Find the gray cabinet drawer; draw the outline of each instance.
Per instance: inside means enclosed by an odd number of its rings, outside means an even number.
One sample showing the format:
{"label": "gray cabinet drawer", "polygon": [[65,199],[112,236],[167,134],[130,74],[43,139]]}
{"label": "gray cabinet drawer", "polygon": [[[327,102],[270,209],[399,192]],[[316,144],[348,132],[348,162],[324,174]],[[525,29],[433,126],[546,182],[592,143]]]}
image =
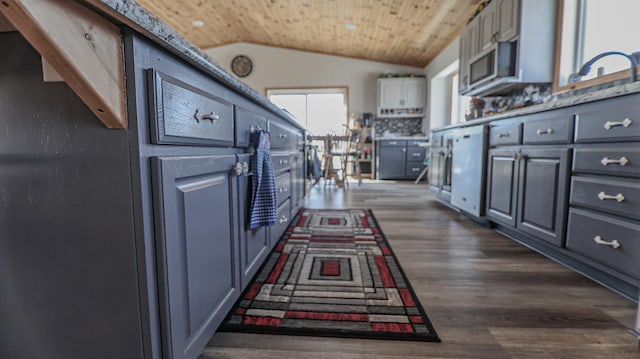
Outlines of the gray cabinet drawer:
{"label": "gray cabinet drawer", "polygon": [[[593,212],[571,208],[569,214],[569,220],[567,248],[608,266],[635,277],[640,277],[640,225],[631,221],[621,220],[617,218],[598,214]],[[610,243],[616,241],[620,245],[616,247],[597,243],[596,239]]]}
{"label": "gray cabinet drawer", "polygon": [[491,147],[499,146],[504,145],[517,145],[521,143],[522,139],[522,126],[519,122],[518,124],[508,124],[491,126],[489,132],[489,143]]}
{"label": "gray cabinet drawer", "polygon": [[640,140],[640,105],[636,102],[640,99],[636,96],[609,100],[605,102],[599,102],[579,107],[576,113],[576,127],[575,142],[601,142],[624,141],[636,141]]}
{"label": "gray cabinet drawer", "polygon": [[405,175],[407,177],[412,179],[417,178],[424,168],[424,166],[422,162],[407,162],[406,166]]}
{"label": "gray cabinet drawer", "polygon": [[290,174],[291,173],[287,172],[281,175],[280,175],[275,179],[275,183],[278,202],[278,205],[282,204],[284,201],[290,197],[290,187],[291,185]]}
{"label": "gray cabinet drawer", "polygon": [[407,140],[406,143],[407,147],[419,147],[423,144],[427,143],[427,141],[425,140]]}
{"label": "gray cabinet drawer", "polygon": [[529,121],[523,124],[523,144],[554,144],[571,143],[573,138],[573,116],[568,113],[564,113],[564,114],[542,119]]}
{"label": "gray cabinet drawer", "polygon": [[153,134],[152,141],[158,144],[177,144],[200,145],[233,146],[234,128],[233,110],[231,104],[210,94],[203,92],[195,87],[180,81],[170,76],[154,70],[149,70],[149,88],[152,95],[151,102],[151,126]]}
{"label": "gray cabinet drawer", "polygon": [[272,163],[273,161],[274,172],[278,172],[287,170],[291,168],[291,161],[288,153],[278,153],[272,155]]}
{"label": "gray cabinet drawer", "polygon": [[571,205],[578,205],[604,211],[615,214],[632,218],[640,219],[640,183],[637,181],[629,181],[607,178],[595,178],[575,176],[572,179],[570,201]]}
{"label": "gray cabinet drawer", "polygon": [[239,107],[236,107],[235,122],[236,120],[235,133],[235,139],[236,147],[245,148],[250,146],[250,136],[252,132],[262,129],[267,130],[267,121],[265,117],[254,113]]}
{"label": "gray cabinet drawer", "polygon": [[406,145],[406,141],[404,140],[380,140],[379,142],[381,147],[405,147]]}
{"label": "gray cabinet drawer", "polygon": [[275,121],[271,121],[269,125],[271,148],[276,149],[292,149],[297,147],[298,138],[295,131],[292,126],[281,123]]}
{"label": "gray cabinet drawer", "polygon": [[612,174],[614,175],[640,177],[640,148],[636,145],[634,149],[630,146],[626,146],[587,148],[577,148],[574,152],[573,171],[578,172],[600,174]]}
{"label": "gray cabinet drawer", "polygon": [[421,147],[412,146],[408,146],[407,148],[406,157],[407,162],[413,162],[413,161],[421,163],[424,159],[426,153],[425,148]]}

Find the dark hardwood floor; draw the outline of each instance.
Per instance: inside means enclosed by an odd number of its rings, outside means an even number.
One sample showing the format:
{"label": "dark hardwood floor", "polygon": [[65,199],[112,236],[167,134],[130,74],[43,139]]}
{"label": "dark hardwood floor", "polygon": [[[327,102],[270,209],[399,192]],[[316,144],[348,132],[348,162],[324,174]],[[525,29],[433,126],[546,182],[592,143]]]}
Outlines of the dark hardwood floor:
{"label": "dark hardwood floor", "polygon": [[348,190],[332,188],[322,189],[322,182],[312,189],[305,206],[313,208],[370,208],[371,207],[443,343],[432,343],[229,333],[216,333],[201,358],[346,358],[636,358],[640,358],[637,340],[627,332],[635,323],[636,304],[580,275],[437,203],[425,184],[385,182],[365,182],[360,188],[354,182]]}

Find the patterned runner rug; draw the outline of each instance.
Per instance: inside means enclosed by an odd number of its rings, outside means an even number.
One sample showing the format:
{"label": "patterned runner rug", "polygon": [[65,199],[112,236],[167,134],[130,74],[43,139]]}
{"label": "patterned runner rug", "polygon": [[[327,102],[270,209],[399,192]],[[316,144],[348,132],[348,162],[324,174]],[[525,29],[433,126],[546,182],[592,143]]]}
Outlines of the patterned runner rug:
{"label": "patterned runner rug", "polygon": [[231,311],[220,330],[224,331],[365,338],[431,341],[440,341],[409,283],[371,211],[361,209],[331,210],[303,209],[298,213],[262,268]]}

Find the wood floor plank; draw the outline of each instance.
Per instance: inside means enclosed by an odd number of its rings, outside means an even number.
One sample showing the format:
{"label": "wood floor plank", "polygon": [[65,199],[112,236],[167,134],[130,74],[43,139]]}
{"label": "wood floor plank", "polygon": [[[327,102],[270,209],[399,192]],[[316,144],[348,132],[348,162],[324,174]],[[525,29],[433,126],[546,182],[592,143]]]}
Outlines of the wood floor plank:
{"label": "wood floor plank", "polygon": [[415,185],[411,182],[369,181],[359,187],[354,183],[348,190],[329,188],[322,190],[322,183],[312,189],[305,205],[311,208],[371,208],[418,297],[443,342],[434,343],[228,333],[215,334],[202,358],[345,358],[582,358],[639,358],[637,340],[626,332],[634,324],[636,307],[634,303],[553,261],[438,203],[423,184]]}

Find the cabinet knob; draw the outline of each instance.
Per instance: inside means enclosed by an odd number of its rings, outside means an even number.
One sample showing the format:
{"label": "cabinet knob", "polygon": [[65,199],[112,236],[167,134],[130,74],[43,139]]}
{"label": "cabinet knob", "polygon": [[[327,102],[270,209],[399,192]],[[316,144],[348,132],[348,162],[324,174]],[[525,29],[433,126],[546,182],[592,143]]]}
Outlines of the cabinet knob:
{"label": "cabinet knob", "polygon": [[283,214],[279,220],[279,222],[280,224],[285,223],[288,221],[288,218],[284,215]]}
{"label": "cabinet knob", "polygon": [[540,136],[540,135],[547,134],[551,134],[553,133],[553,129],[552,128],[548,128],[546,129],[538,129],[536,132],[536,134]]}
{"label": "cabinet knob", "polygon": [[626,118],[622,121],[608,121],[604,124],[604,128],[607,130],[609,130],[613,127],[619,126],[628,127],[632,124],[632,120],[628,118]]}
{"label": "cabinet knob", "polygon": [[621,166],[625,166],[629,163],[629,159],[623,156],[624,157],[619,157],[621,158],[617,160],[613,159],[609,159],[608,157],[601,158],[603,159],[600,161],[603,166],[607,166],[609,164],[618,164]]}
{"label": "cabinet knob", "polygon": [[194,112],[194,117],[197,123],[199,123],[202,121],[206,120],[210,120],[213,125],[218,119],[219,121],[220,117],[217,113],[213,112],[203,114],[199,113],[199,109],[196,109],[195,114]]}
{"label": "cabinet knob", "polygon": [[625,199],[624,195],[620,193],[619,193],[615,195],[608,195],[603,191],[598,193],[598,198],[601,200],[608,200],[613,199],[617,201],[618,202],[623,202]]}
{"label": "cabinet knob", "polygon": [[243,165],[239,162],[238,162],[232,167],[231,171],[233,175],[237,176],[241,176],[243,172]]}
{"label": "cabinet knob", "polygon": [[600,235],[597,235],[594,239],[595,243],[599,244],[600,245],[609,246],[615,249],[617,249],[621,247],[621,246],[620,242],[616,240],[608,241],[604,240]]}

